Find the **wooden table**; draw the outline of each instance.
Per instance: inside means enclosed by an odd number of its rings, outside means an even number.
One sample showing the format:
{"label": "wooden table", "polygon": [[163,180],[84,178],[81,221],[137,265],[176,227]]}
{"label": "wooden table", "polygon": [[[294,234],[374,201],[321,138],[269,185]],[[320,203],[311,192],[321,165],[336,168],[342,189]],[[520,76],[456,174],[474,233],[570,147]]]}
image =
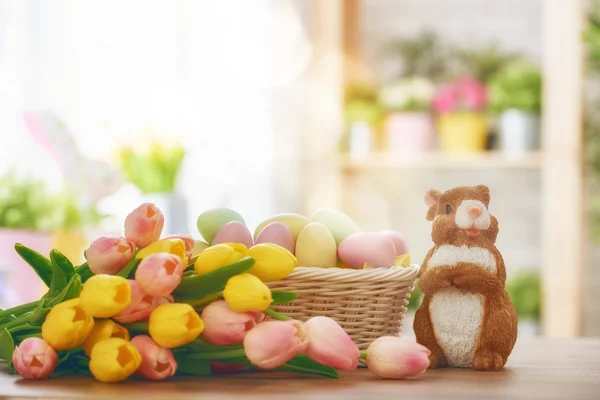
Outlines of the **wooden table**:
{"label": "wooden table", "polygon": [[363,400],[388,399],[392,400],[411,399],[573,399],[600,399],[600,339],[580,339],[526,340],[518,342],[505,370],[498,372],[479,372],[449,369],[429,371],[417,379],[403,380],[381,380],[365,369],[342,374],[338,380],[305,376],[263,373],[249,373],[199,379],[179,379],[163,382],[146,382],[134,381],[117,384],[101,384],[91,379],[75,378],[61,378],[43,381],[26,381],[4,374],[0,376],[0,399],[27,399],[36,398],[73,399],[77,398],[94,399],[131,400],[141,398],[145,400],[163,399],[167,400],[194,399],[220,400],[235,399],[284,399]]}

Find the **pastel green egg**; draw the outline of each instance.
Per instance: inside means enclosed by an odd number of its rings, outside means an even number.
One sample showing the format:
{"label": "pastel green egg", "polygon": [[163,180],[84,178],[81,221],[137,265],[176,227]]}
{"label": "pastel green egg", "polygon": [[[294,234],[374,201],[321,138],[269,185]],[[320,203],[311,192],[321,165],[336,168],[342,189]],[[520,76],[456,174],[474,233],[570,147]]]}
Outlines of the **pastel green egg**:
{"label": "pastel green egg", "polygon": [[299,266],[328,268],[337,266],[337,248],[335,240],[331,233],[324,224],[313,222],[306,225],[301,231],[296,242],[295,253]]}
{"label": "pastel green egg", "polygon": [[311,216],[311,222],[317,222],[322,224],[329,229],[335,240],[338,246],[344,239],[353,234],[360,232],[361,230],[357,224],[349,217],[340,211],[332,209],[319,209]]}
{"label": "pastel green egg", "polygon": [[217,208],[206,211],[199,216],[197,220],[197,226],[199,232],[207,243],[212,243],[215,237],[222,227],[228,223],[234,221],[238,221],[245,224],[245,222],[241,215],[235,211],[227,208]]}
{"label": "pastel green egg", "polygon": [[201,253],[207,248],[211,246],[207,243],[203,241],[197,240],[195,240],[195,244],[193,249],[192,250],[192,257],[196,256]]}
{"label": "pastel green egg", "polygon": [[287,226],[291,233],[295,241],[296,241],[300,233],[305,226],[310,222],[307,217],[303,215],[294,213],[285,213],[276,215],[265,220],[259,224],[254,233],[254,240],[256,241],[257,237],[266,226],[273,222],[280,222]]}

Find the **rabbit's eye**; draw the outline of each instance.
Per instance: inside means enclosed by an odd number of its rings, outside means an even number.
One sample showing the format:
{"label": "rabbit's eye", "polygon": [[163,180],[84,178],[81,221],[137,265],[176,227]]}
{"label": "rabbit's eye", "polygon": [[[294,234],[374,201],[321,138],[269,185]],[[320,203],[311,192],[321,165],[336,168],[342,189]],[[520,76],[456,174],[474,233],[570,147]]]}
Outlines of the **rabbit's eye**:
{"label": "rabbit's eye", "polygon": [[445,207],[446,214],[450,214],[453,210],[452,206],[450,204],[446,204]]}

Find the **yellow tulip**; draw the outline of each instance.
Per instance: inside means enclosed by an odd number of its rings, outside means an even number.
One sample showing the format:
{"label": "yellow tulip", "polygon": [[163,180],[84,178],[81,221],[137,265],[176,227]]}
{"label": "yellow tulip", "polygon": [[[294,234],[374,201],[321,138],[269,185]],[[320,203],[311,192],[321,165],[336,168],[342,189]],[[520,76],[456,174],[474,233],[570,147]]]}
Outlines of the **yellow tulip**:
{"label": "yellow tulip", "polygon": [[128,281],[124,277],[103,274],[95,275],[88,279],[84,285],[80,294],[81,306],[87,313],[94,317],[101,318],[108,318],[117,314],[127,307],[131,301],[131,287]]}
{"label": "yellow tulip", "polygon": [[213,271],[224,266],[235,262],[245,257],[249,251],[243,244],[231,243],[222,243],[209,247],[199,254],[197,259],[194,265],[194,269],[197,274],[201,274]]}
{"label": "yellow tulip", "polygon": [[249,273],[244,273],[231,277],[227,282],[223,292],[223,296],[231,310],[238,312],[261,312],[268,308],[272,301],[272,295],[270,289],[257,277]]}
{"label": "yellow tulip", "polygon": [[136,258],[138,259],[142,259],[152,254],[159,253],[167,253],[175,255],[181,258],[183,262],[183,264],[187,266],[188,260],[186,253],[186,246],[184,241],[180,239],[176,238],[167,238],[155,242],[142,249],[137,253]]}
{"label": "yellow tulip", "polygon": [[248,251],[248,256],[253,257],[255,261],[254,265],[248,272],[265,282],[269,282],[281,280],[291,273],[298,264],[296,257],[288,250],[275,244],[269,243],[263,243],[252,246]]}
{"label": "yellow tulip", "polygon": [[149,320],[149,331],[150,335],[155,342],[161,346],[168,348],[180,347],[196,339],[202,332],[204,328],[204,324],[197,312],[189,304],[179,303],[169,303],[158,306],[154,309],[150,315]]}
{"label": "yellow tulip", "polygon": [[130,337],[129,332],[122,326],[109,319],[98,321],[94,324],[94,327],[82,345],[84,352],[89,356],[94,346],[99,342],[105,339],[112,338],[121,338],[129,341]]}
{"label": "yellow tulip", "polygon": [[93,348],[90,355],[89,367],[90,371],[96,379],[102,382],[117,382],[125,380],[137,370],[141,364],[142,358],[138,350],[128,341],[122,338],[113,337],[99,341]]}
{"label": "yellow tulip", "polygon": [[75,298],[58,304],[51,309],[47,315],[41,329],[42,337],[56,350],[68,350],[80,346],[90,333],[94,325],[94,321],[91,315],[84,310],[80,303],[80,298]]}

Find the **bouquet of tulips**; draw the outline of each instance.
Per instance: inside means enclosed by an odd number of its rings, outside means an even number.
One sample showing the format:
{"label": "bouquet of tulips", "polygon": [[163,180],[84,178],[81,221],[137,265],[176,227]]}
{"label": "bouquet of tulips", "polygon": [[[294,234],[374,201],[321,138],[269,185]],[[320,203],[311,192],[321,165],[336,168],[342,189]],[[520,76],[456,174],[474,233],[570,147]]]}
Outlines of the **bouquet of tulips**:
{"label": "bouquet of tulips", "polygon": [[269,289],[264,281],[282,279],[296,267],[298,261],[288,250],[275,244],[263,243],[247,247],[238,243],[217,244],[193,254],[195,242],[189,235],[178,235],[161,238],[164,216],[156,206],[147,202],[129,214],[125,221],[124,237],[100,237],[85,251],[86,263],[76,267],[56,249],[47,258],[19,244],[14,247],[49,288],[40,300],[0,312],[0,358],[8,361],[10,370],[29,380],[66,375],[91,375],[101,382],[119,382],[133,375],[152,380],[161,380],[173,376],[208,376],[212,374],[245,370],[272,370],[337,377],[337,369],[355,370],[361,358],[365,359],[370,370],[382,377],[397,378],[418,375],[428,367],[428,350],[414,342],[394,337],[382,337],[373,342],[366,352],[360,352],[349,336],[334,320],[327,317],[315,317],[303,323],[269,309],[271,305],[291,302],[298,296],[294,293]]}

